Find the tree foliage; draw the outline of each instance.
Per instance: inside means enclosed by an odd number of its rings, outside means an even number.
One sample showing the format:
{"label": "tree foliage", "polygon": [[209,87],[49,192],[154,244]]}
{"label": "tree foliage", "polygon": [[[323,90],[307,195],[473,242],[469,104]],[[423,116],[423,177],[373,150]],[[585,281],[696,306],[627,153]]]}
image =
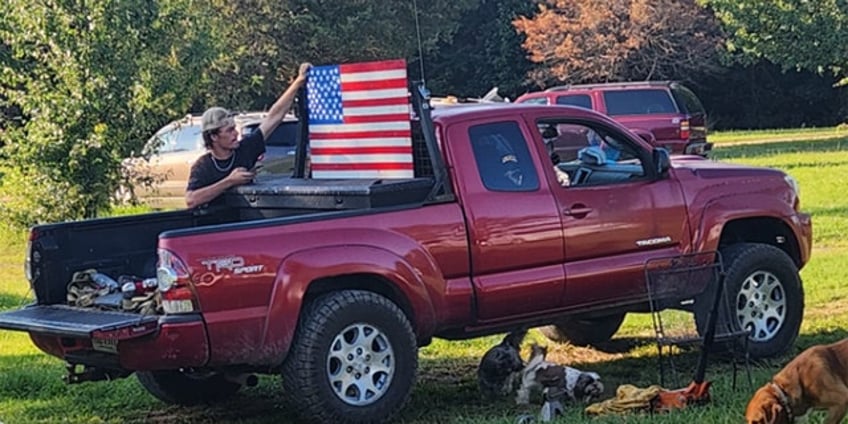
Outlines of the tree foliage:
{"label": "tree foliage", "polygon": [[844,77],[848,76],[848,2],[841,0],[783,0],[775,2],[752,0],[704,0],[705,4],[712,8],[731,36],[727,43],[729,52],[742,54],[741,60],[748,62],[763,58],[780,65],[785,69],[807,70],[820,73],[828,70]]}
{"label": "tree foliage", "polygon": [[225,105],[232,108],[267,107],[295,74],[299,63],[307,60],[317,65],[398,58],[406,58],[410,68],[410,79],[420,79],[418,55],[419,49],[416,26],[416,11],[421,33],[421,49],[426,53],[435,49],[439,43],[451,40],[460,25],[462,13],[480,0],[441,0],[415,1],[354,0],[338,1],[308,0],[256,0],[249,2],[213,0],[219,22],[215,25],[228,45],[227,53],[221,55],[212,70],[213,88],[204,103]]}
{"label": "tree foliage", "polygon": [[516,29],[527,36],[523,46],[529,53],[530,60],[540,65],[530,76],[533,81],[541,85],[553,82],[575,83],[678,78],[692,71],[702,72],[717,65],[717,54],[722,38],[716,22],[710,12],[697,5],[694,0],[542,0],[535,16],[518,18],[515,22]]}
{"label": "tree foliage", "polygon": [[511,22],[520,16],[532,14],[535,9],[533,2],[525,0],[480,0],[476,7],[465,12],[461,19],[462,23],[452,41],[443,41],[433,53],[427,56],[427,78],[428,84],[434,93],[454,95],[464,97],[479,97],[497,85],[500,93],[513,98],[525,91],[527,85],[525,75],[530,71],[532,64],[527,58],[522,46],[523,37],[518,35]]}
{"label": "tree foliage", "polygon": [[26,224],[55,220],[91,217],[109,207],[110,195],[119,186],[121,158],[137,151],[163,119],[184,112],[201,79],[203,69],[215,56],[216,43],[202,24],[208,12],[202,8],[202,3],[189,0],[46,0],[42,1],[6,0],[0,6],[0,38],[3,44],[0,57],[0,99],[3,109],[17,111],[16,115],[0,123],[3,153],[0,157],[2,214],[15,222]]}

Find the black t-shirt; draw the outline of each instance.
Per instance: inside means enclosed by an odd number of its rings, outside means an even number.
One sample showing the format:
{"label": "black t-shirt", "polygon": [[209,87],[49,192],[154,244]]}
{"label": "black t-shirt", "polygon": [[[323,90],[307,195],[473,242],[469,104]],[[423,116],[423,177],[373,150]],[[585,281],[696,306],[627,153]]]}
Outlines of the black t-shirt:
{"label": "black t-shirt", "polygon": [[239,147],[234,151],[234,155],[230,158],[226,160],[220,160],[216,159],[208,152],[200,157],[192,166],[188,182],[187,190],[191,191],[212,185],[220,181],[230,174],[233,169],[240,167],[251,169],[255,164],[259,156],[266,151],[264,138],[261,131],[258,128],[245,138],[241,140]]}

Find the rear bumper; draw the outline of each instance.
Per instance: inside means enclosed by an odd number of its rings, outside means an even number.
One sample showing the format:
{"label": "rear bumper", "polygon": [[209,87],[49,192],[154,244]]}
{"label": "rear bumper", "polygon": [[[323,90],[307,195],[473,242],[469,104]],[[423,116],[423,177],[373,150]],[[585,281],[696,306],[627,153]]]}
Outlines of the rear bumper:
{"label": "rear bumper", "polygon": [[200,314],[153,316],[75,308],[58,305],[34,305],[23,309],[0,314],[0,328],[28,332],[35,345],[44,352],[62,359],[70,363],[134,371],[141,370],[158,370],[204,366],[209,360],[209,348],[205,325]]}
{"label": "rear bumper", "polygon": [[681,140],[657,140],[656,145],[667,149],[671,154],[681,154],[705,156],[713,149],[713,143],[702,141],[692,141],[679,139]]}

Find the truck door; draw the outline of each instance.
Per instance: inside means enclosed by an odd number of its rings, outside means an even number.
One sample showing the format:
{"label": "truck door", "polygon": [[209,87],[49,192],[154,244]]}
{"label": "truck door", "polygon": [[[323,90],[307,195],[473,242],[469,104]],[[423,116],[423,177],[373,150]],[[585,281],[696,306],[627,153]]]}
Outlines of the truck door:
{"label": "truck door", "polygon": [[541,312],[558,307],[564,285],[563,262],[563,241],[559,207],[552,195],[540,167],[542,162],[537,149],[527,146],[533,134],[518,117],[505,114],[500,118],[461,122],[447,128],[454,175],[468,223],[472,276],[475,292],[478,317],[484,322],[531,312]]}
{"label": "truck door", "polygon": [[[577,158],[557,164],[558,169],[570,175],[568,185],[551,186],[561,214],[564,236],[566,282],[562,304],[569,308],[581,308],[603,303],[622,304],[643,300],[646,292],[642,267],[647,259],[679,254],[688,250],[690,238],[682,189],[674,178],[655,179],[649,176],[648,167],[653,166],[650,153],[646,145],[636,141],[634,136],[616,126],[590,120],[577,121],[562,116],[532,119],[532,125],[538,128],[537,145],[551,152],[563,150],[565,146],[556,146],[557,142],[567,142],[573,151],[576,140],[582,140],[583,146],[577,149]],[[553,167],[549,167],[548,181],[557,181]]]}

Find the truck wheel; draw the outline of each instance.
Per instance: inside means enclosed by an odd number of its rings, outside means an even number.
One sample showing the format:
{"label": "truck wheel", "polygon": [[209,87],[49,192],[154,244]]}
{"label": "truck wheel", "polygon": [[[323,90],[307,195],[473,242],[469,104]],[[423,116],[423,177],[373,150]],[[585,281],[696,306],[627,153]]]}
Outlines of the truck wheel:
{"label": "truck wheel", "polygon": [[555,342],[562,343],[568,342],[577,346],[585,346],[592,345],[608,341],[618,330],[626,315],[622,313],[593,319],[561,318],[551,325],[538,328],[540,332],[549,339]]}
{"label": "truck wheel", "polygon": [[201,403],[209,403],[223,400],[232,396],[241,388],[240,384],[228,381],[219,373],[189,373],[178,371],[154,371],[144,372],[138,371],[136,375],[139,382],[153,396],[167,403],[185,405],[193,405]]}
{"label": "truck wheel", "polygon": [[[717,325],[721,326],[729,319],[736,319],[733,327],[751,331],[747,347],[752,358],[764,358],[778,356],[790,348],[798,335],[804,311],[804,295],[798,269],[786,253],[778,248],[766,244],[740,243],[721,249],[725,270],[725,287],[727,291],[725,298],[731,304],[726,308],[720,308]],[[696,324],[701,335],[705,331],[710,308],[705,306],[710,302],[697,300],[695,310]],[[701,297],[705,300],[714,298],[710,295]]]}
{"label": "truck wheel", "polygon": [[416,339],[409,321],[401,309],[388,299],[372,292],[353,290],[347,290],[323,295],[305,307],[299,322],[292,347],[283,365],[282,373],[284,393],[291,405],[296,405],[303,417],[316,422],[348,423],[387,422],[406,404],[416,380],[418,361]]}

